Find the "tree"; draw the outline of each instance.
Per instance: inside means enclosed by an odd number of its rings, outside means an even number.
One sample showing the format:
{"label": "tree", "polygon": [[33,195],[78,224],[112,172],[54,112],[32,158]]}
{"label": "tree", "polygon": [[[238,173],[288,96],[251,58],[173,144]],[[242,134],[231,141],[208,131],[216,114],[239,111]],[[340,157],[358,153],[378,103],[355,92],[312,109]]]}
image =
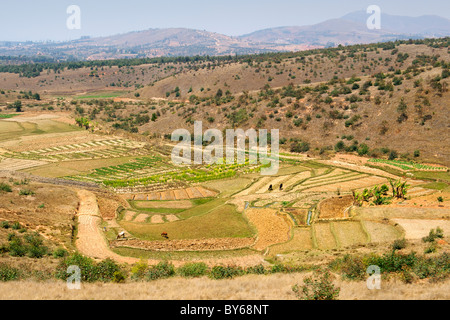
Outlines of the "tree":
{"label": "tree", "polygon": [[23,112],[22,107],[22,102],[18,100],[14,102],[12,106],[16,109],[16,112]]}
{"label": "tree", "polygon": [[87,118],[81,117],[83,118],[78,118],[75,120],[78,126],[81,127],[85,127],[85,128],[87,131],[90,127],[90,122],[88,118]]}

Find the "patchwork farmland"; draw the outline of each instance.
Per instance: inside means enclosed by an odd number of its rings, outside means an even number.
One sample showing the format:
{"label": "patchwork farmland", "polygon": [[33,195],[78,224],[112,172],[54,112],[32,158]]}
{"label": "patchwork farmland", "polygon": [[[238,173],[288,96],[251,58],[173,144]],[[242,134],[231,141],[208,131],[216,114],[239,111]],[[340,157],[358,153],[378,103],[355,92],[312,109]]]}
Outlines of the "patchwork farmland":
{"label": "patchwork farmland", "polygon": [[[245,265],[246,255],[260,254],[261,262],[268,258],[285,254],[315,250],[323,251],[338,250],[399,239],[406,236],[410,238],[413,221],[395,220],[405,218],[400,214],[393,214],[391,223],[386,223],[386,215],[370,214],[375,208],[363,205],[363,209],[355,206],[354,192],[362,192],[381,185],[389,186],[389,179],[384,175],[371,174],[365,167],[343,168],[317,162],[313,159],[295,158],[290,154],[281,155],[281,166],[276,176],[261,176],[259,172],[260,166],[250,165],[248,161],[243,165],[231,164],[203,165],[192,167],[177,166],[171,163],[167,146],[157,146],[124,138],[107,138],[83,132],[68,132],[61,134],[47,133],[49,144],[44,147],[41,139],[37,144],[40,148],[32,149],[30,144],[22,150],[7,147],[2,148],[0,169],[11,172],[20,171],[27,173],[48,172],[49,176],[55,175],[68,181],[89,182],[116,194],[117,199],[112,218],[105,219],[102,224],[106,230],[107,245],[99,247],[109,251],[103,254],[117,256],[126,252],[131,256],[141,255],[154,257],[166,252],[201,252],[202,258],[228,256],[234,249]],[[411,179],[409,193],[414,198],[430,196],[439,192],[422,181]],[[421,166],[410,163],[389,162],[390,165],[400,164],[414,170],[426,170],[437,169],[431,166]],[[68,133],[76,143],[63,143]],[[127,238],[117,239],[118,235],[124,232]],[[34,123],[40,126],[40,118],[35,118]],[[7,123],[14,123],[15,117],[10,117]]]}
{"label": "patchwork farmland", "polygon": [[[2,266],[39,266],[38,270],[26,269],[24,274],[45,278],[50,274],[61,274],[62,264],[75,259],[91,261],[93,266],[113,270],[112,281],[152,280],[170,273],[180,277],[234,277],[238,275],[307,272],[319,267],[361,280],[366,277],[366,264],[374,261],[390,269],[393,257],[417,264],[384,272],[386,278],[423,282],[422,276],[438,281],[448,263],[450,208],[450,175],[448,165],[448,147],[444,142],[448,129],[447,118],[449,65],[448,38],[429,43],[397,43],[324,49],[301,54],[267,54],[245,60],[239,56],[195,60],[176,58],[147,65],[99,66],[92,60],[92,68],[47,70],[48,74],[29,78],[22,74],[4,74],[9,89],[0,88],[0,282],[11,273]],[[247,159],[243,164],[175,164],[170,156],[176,144],[171,133],[178,129],[192,130],[198,120],[203,120],[203,129],[217,129],[223,134],[230,128],[279,128],[279,170],[273,175],[262,175],[261,170],[269,164],[253,164]],[[41,78],[53,80],[53,72],[74,82],[58,90]],[[75,92],[74,88],[90,86],[77,81],[100,81],[94,88]],[[114,78],[114,84],[100,89],[105,78]],[[20,87],[31,82],[39,94]],[[165,79],[152,79],[147,73],[152,70]],[[118,82],[119,76],[138,82]],[[154,83],[150,86],[139,83],[143,78]],[[202,136],[203,148],[209,147],[206,136]],[[271,132],[269,148],[276,149]],[[196,131],[190,141],[198,141]],[[413,250],[420,253],[410,259]]]}

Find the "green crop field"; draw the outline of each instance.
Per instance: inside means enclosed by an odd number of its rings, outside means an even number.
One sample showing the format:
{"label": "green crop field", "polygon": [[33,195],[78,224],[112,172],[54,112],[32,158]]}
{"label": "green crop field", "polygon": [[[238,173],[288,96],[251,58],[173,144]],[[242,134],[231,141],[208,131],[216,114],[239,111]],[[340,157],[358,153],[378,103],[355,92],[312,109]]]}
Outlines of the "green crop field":
{"label": "green crop field", "polygon": [[213,206],[211,211],[207,212],[202,215],[193,216],[188,219],[158,225],[146,224],[141,224],[123,221],[119,222],[121,226],[135,237],[145,240],[161,240],[161,232],[167,232],[171,239],[200,239],[205,238],[209,239],[214,238],[245,238],[254,236],[253,231],[242,214],[238,213],[233,205],[222,205],[220,206]]}
{"label": "green crop field", "polygon": [[125,94],[125,92],[109,92],[111,93],[106,92],[104,93],[95,93],[87,95],[79,96],[75,96],[75,99],[79,100],[84,99],[102,99],[115,98]]}
{"label": "green crop field", "polygon": [[14,117],[18,115],[19,114],[0,114],[0,119],[9,119]]}
{"label": "green crop field", "polygon": [[369,162],[376,163],[386,164],[390,165],[395,166],[403,170],[409,171],[410,170],[445,170],[448,168],[438,167],[439,166],[426,165],[409,161],[394,160],[378,159],[370,159]]}

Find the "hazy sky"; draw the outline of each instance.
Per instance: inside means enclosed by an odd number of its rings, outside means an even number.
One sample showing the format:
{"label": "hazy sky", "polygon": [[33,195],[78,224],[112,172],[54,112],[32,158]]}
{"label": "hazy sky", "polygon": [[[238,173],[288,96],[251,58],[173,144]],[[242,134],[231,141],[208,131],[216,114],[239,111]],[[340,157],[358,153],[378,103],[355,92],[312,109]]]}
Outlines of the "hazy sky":
{"label": "hazy sky", "polygon": [[[337,18],[354,11],[363,10],[373,4],[380,6],[383,13],[398,15],[415,16],[434,14],[450,19],[450,0],[444,0],[278,0],[166,0],[162,1],[152,0],[6,0],[0,0],[0,41],[15,41],[67,40],[76,39],[82,36],[103,36],[154,28],[183,27],[211,31],[233,36],[240,35],[266,28],[281,26],[297,26],[314,24],[332,18]],[[69,5],[78,5],[81,10],[81,30],[69,30],[66,26],[66,21],[69,16],[66,12]]]}

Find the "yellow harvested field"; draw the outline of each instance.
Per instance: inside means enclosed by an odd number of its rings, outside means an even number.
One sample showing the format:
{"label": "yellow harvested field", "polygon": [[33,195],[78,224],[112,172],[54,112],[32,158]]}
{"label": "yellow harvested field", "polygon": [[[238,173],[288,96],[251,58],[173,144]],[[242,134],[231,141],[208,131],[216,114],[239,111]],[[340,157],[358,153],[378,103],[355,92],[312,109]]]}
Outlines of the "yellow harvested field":
{"label": "yellow harvested field", "polygon": [[284,188],[285,190],[292,187],[297,183],[301,181],[311,177],[311,171],[305,171],[300,173],[299,173],[292,176],[287,180],[282,184],[284,184]]}
{"label": "yellow harvested field", "polygon": [[313,187],[309,189],[308,188],[308,192],[330,192],[335,191],[339,189],[343,192],[348,192],[357,189],[365,188],[380,184],[388,183],[388,179],[374,176],[366,177],[349,181],[331,183],[316,187]]}
{"label": "yellow harvested field", "polygon": [[255,192],[258,194],[260,194],[269,192],[269,188],[271,184],[273,188],[273,190],[278,190],[281,183],[287,179],[291,177],[289,176],[279,176],[281,177],[276,177],[270,178]]}
{"label": "yellow harvested field", "polygon": [[332,249],[337,247],[337,245],[334,237],[331,231],[331,227],[330,223],[317,223],[313,225],[313,226],[317,243],[319,249],[327,250]]}
{"label": "yellow harvested field", "polygon": [[235,197],[245,196],[247,195],[254,194],[259,190],[263,187],[262,186],[266,185],[271,178],[269,177],[263,177],[257,181],[248,188],[238,193]]}
{"label": "yellow harvested field", "polygon": [[399,238],[400,238],[401,234],[395,227],[387,223],[381,223],[370,221],[362,221],[366,230],[369,234],[371,238],[371,242],[376,243],[387,242],[391,242]]}
{"label": "yellow harvested field", "polygon": [[367,237],[360,223],[351,221],[346,221],[344,222],[333,222],[333,227],[337,237],[341,246],[342,247],[346,247],[354,245],[358,245],[367,243]]}
{"label": "yellow harvested field", "polygon": [[271,245],[288,241],[290,237],[290,226],[282,216],[278,215],[276,210],[270,209],[256,209],[253,208],[245,210],[245,214],[250,222],[254,225],[258,232],[258,237],[256,242],[253,247],[254,249],[259,250],[263,250]]}
{"label": "yellow harvested field", "polygon": [[287,253],[295,251],[302,251],[311,250],[313,247],[311,235],[311,228],[295,228],[293,231],[293,238],[288,242],[270,247],[269,254],[271,255]]}

